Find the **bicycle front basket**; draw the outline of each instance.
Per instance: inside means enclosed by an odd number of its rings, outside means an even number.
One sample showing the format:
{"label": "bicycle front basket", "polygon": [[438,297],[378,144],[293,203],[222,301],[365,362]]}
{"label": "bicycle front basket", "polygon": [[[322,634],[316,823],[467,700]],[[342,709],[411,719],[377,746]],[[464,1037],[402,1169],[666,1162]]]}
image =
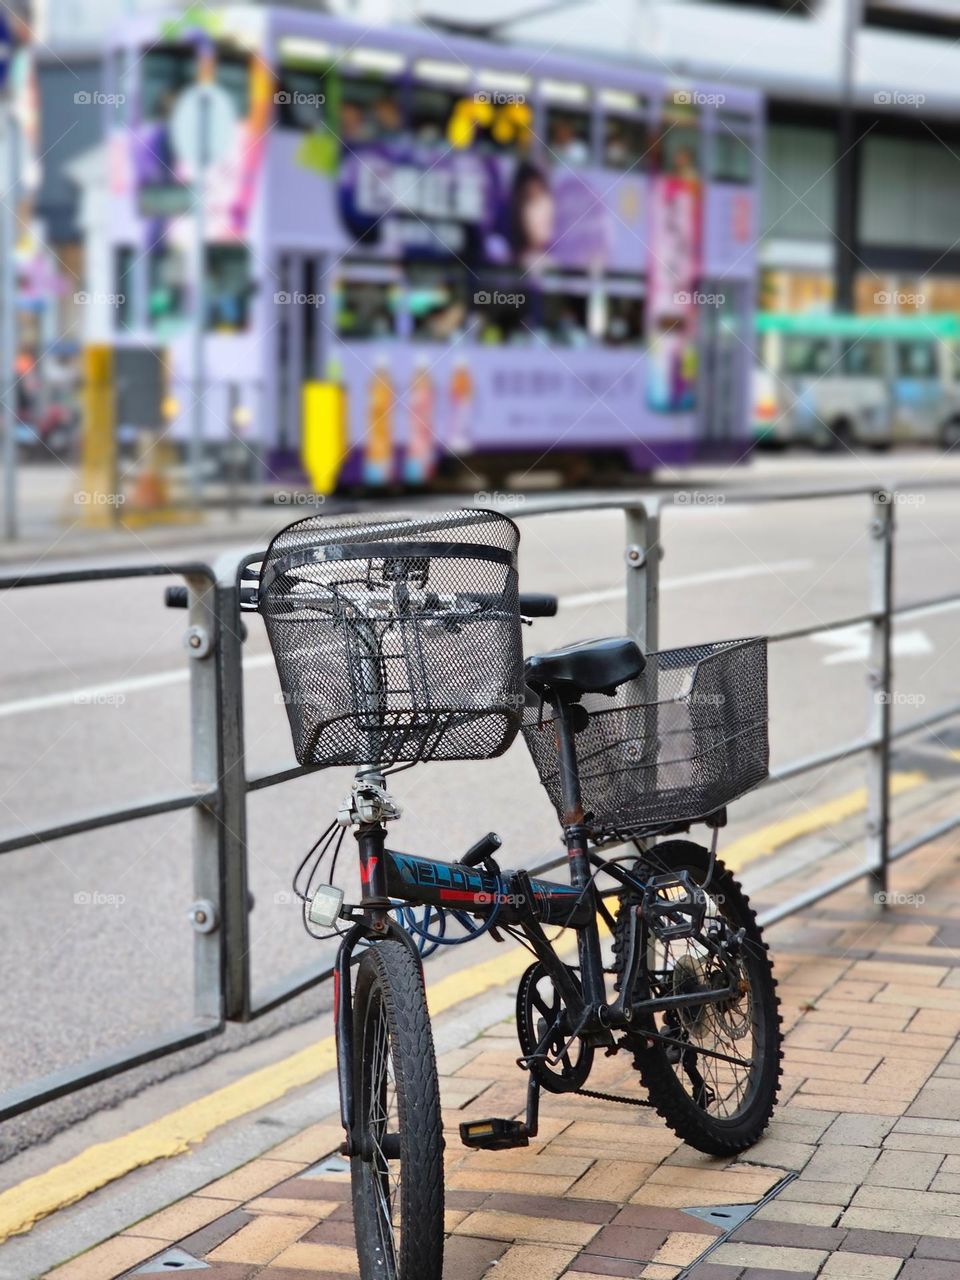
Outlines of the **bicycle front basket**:
{"label": "bicycle front basket", "polygon": [[270,544],[261,569],[259,603],[274,655],[299,763],[312,765],[389,764],[427,759],[478,759],[499,755],[511,744],[519,727],[522,702],[522,651],[516,564],[519,535],[515,523],[495,512],[465,510],[420,517],[309,517],[284,529]]}
{"label": "bicycle front basket", "polygon": [[[593,840],[631,836],[706,817],[761,782],[768,774],[767,647],[765,638],[721,642],[648,654],[643,674],[619,687],[614,695],[588,694],[582,700],[590,721],[575,737],[586,824]],[[543,783],[561,819],[563,815],[558,752],[549,706],[542,713],[538,699],[529,699],[524,711],[523,733]]]}

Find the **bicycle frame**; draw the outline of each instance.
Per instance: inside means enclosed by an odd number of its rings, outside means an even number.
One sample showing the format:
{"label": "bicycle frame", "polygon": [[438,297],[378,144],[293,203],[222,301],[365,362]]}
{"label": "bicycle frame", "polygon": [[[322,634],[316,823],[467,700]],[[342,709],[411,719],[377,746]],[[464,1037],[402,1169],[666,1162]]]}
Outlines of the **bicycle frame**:
{"label": "bicycle frame", "polygon": [[[612,923],[595,886],[595,876],[600,869],[641,898],[647,886],[643,879],[590,849],[583,814],[574,742],[578,707],[559,704],[556,720],[565,810],[563,827],[570,881],[567,885],[531,878],[524,869],[503,873],[489,856],[482,868],[388,850],[384,821],[359,823],[356,830],[362,898],[338,953],[334,976],[334,1008],[342,1122],[347,1136],[341,1151],[347,1156],[359,1152],[361,1136],[357,1131],[354,1103],[353,1058],[353,1014],[350,967],[359,942],[396,938],[410,949],[422,971],[421,955],[411,935],[389,914],[397,903],[461,910],[490,923],[519,928],[561,995],[576,1033],[596,1045],[614,1046],[613,1030],[626,1028],[640,1013],[728,998],[736,994],[732,988],[635,1001],[634,984],[649,941],[648,925],[639,909],[631,918],[620,997],[608,1004],[598,916]],[[544,932],[544,924],[576,929],[580,978],[579,984]],[[528,1095],[528,1129],[535,1134],[539,1087],[531,1074]],[[383,786],[383,774],[369,766],[358,771],[357,783]]]}
{"label": "bicycle frame", "polygon": [[[356,827],[362,895],[359,905],[345,914],[353,923],[339,947],[334,974],[334,1009],[342,1123],[347,1136],[341,1150],[348,1157],[361,1152],[362,1140],[355,1114],[353,1068],[353,1008],[350,967],[360,941],[399,940],[412,951],[422,975],[422,958],[413,937],[389,914],[397,903],[461,910],[487,921],[491,930],[499,924],[520,930],[560,995],[572,1028],[571,1035],[598,1047],[616,1048],[613,1031],[626,1028],[645,1012],[725,1000],[738,994],[733,987],[635,1000],[634,990],[650,938],[645,912],[638,908],[629,918],[619,999],[608,1004],[598,916],[613,924],[596,888],[595,877],[600,869],[643,899],[648,887],[641,878],[590,850],[575,747],[575,733],[585,725],[587,712],[576,702],[557,698],[554,707],[563,807],[562,825],[569,873],[569,885],[531,879],[525,869],[502,873],[490,855],[482,859],[483,867],[438,861],[387,849],[385,822],[399,813],[385,790],[385,773],[381,765],[363,765],[357,772],[354,789],[372,788],[380,802],[374,804],[376,821],[355,802],[349,821]],[[544,924],[573,928],[577,934],[579,982],[545,935]],[[367,637],[369,663],[363,663],[365,699],[374,714],[380,702],[375,635]],[[536,1133],[540,1085],[531,1071],[528,1091],[526,1128],[530,1136]],[[670,1037],[651,1031],[651,1037],[671,1044]],[[644,853],[642,842],[636,841],[638,858]]]}

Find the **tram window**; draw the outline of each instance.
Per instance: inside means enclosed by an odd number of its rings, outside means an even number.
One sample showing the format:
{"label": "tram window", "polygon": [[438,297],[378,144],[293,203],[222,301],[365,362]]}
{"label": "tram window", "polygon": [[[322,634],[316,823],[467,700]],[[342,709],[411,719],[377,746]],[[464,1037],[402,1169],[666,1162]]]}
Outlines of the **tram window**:
{"label": "tram window", "polygon": [[409,279],[406,298],[407,306],[413,320],[413,336],[416,341],[447,342],[458,339],[464,335],[468,326],[467,290],[464,281],[459,277],[431,271],[413,271]]}
{"label": "tram window", "polygon": [[549,152],[554,160],[571,167],[580,167],[589,164],[591,159],[591,117],[587,111],[550,107],[547,111],[547,133]]}
{"label": "tram window", "polygon": [[221,54],[216,57],[216,81],[231,97],[239,119],[246,120],[250,110],[250,61],[248,57],[237,54]]}
{"label": "tram window", "polygon": [[646,167],[646,157],[648,149],[647,125],[644,120],[632,117],[607,114],[604,123],[604,145],[603,150],[604,164],[608,169],[641,171]]}
{"label": "tram window", "polygon": [[186,313],[186,257],[179,249],[168,246],[154,246],[148,255],[148,315],[151,326],[159,327],[169,322],[183,318]]}
{"label": "tram window", "polygon": [[661,168],[663,173],[681,178],[694,179],[700,175],[699,151],[700,147],[700,135],[696,129],[667,122],[661,136],[660,155]]}
{"label": "tram window", "polygon": [[882,377],[885,371],[884,344],[876,341],[860,341],[847,344],[843,354],[842,367],[845,374],[856,377]]}
{"label": "tram window", "polygon": [[640,345],[644,338],[644,298],[635,296],[607,295],[605,320],[603,340],[606,345],[614,346]]}
{"label": "tram window", "polygon": [[698,178],[702,167],[700,162],[701,136],[699,110],[690,93],[685,91],[677,91],[666,98],[664,105],[661,133],[659,140],[659,159],[661,171],[666,174],[684,178]]}
{"label": "tram window", "polygon": [[754,160],[749,141],[739,133],[732,132],[723,121],[723,115],[713,136],[713,169],[712,176],[715,182],[733,182],[748,183],[753,182],[753,172]]}
{"label": "tram window", "polygon": [[573,294],[547,293],[544,297],[544,317],[546,329],[550,342],[556,345],[577,348],[588,347],[590,343],[588,328],[588,299],[586,294]]}
{"label": "tram window", "polygon": [[900,342],[897,347],[897,365],[899,376],[907,378],[930,379],[937,377],[936,356],[933,343],[929,341]]}
{"label": "tram window", "polygon": [[142,121],[157,122],[169,120],[177,96],[196,80],[196,53],[190,46],[176,47],[167,46],[151,49],[143,55],[140,94],[140,109]]}
{"label": "tram window", "polygon": [[136,255],[132,246],[116,246],[114,253],[114,275],[115,285],[114,292],[118,299],[115,313],[116,327],[120,331],[130,327],[134,316],[134,299],[133,292]]}
{"label": "tram window", "polygon": [[513,346],[530,345],[535,337],[529,326],[527,299],[522,280],[518,277],[514,280],[499,278],[493,282],[487,282],[473,294],[475,325],[478,341],[484,345],[509,345]]}
{"label": "tram window", "polygon": [[310,131],[319,128],[323,123],[325,116],[325,76],[320,69],[297,66],[281,65],[278,77],[278,91],[275,99],[278,105],[278,120],[281,127],[290,129]]}
{"label": "tram window", "polygon": [[338,336],[347,339],[381,339],[396,336],[395,286],[387,282],[346,280],[339,286],[336,325]]}
{"label": "tram window", "polygon": [[208,247],[206,255],[207,330],[229,333],[246,330],[249,322],[249,303],[252,290],[248,249],[240,245],[213,245]]}
{"label": "tram window", "polygon": [[376,140],[400,139],[404,133],[404,121],[398,93],[390,81],[380,75],[346,76],[342,82],[340,108],[340,136],[345,144],[360,143]]}
{"label": "tram window", "polygon": [[412,93],[410,122],[413,135],[417,142],[428,145],[435,145],[447,142],[449,122],[460,99],[461,95],[446,89],[424,85],[415,85]]}
{"label": "tram window", "polygon": [[830,340],[825,338],[790,337],[785,343],[784,360],[784,367],[787,374],[796,376],[825,375],[833,370],[835,358]]}

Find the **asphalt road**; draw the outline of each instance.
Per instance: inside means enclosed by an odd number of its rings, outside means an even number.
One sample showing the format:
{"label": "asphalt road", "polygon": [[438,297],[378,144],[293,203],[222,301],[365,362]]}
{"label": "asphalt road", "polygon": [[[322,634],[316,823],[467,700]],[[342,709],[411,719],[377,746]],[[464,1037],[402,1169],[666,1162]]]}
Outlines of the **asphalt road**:
{"label": "asphalt road", "polygon": [[[2,950],[0,1090],[190,1017],[192,974],[190,815],[175,813],[2,856],[0,871],[5,921]],[[163,609],[161,579],[12,591],[1,597],[3,647],[0,669],[0,829],[7,834],[108,804],[121,804],[190,785],[190,747],[183,614]],[[757,505],[718,498],[716,473],[695,475],[693,495],[663,518],[662,646],[788,630],[860,612],[867,607],[870,508],[864,497]],[[455,856],[490,828],[502,834],[504,865],[531,865],[557,846],[558,825],[521,741],[505,757],[491,762],[425,766],[397,776],[395,788],[406,812],[391,834],[393,847]],[[254,897],[251,964],[256,988],[324,954],[304,933],[289,889],[292,871],[349,786],[348,770],[331,770],[252,795],[249,810],[250,879]],[[521,585],[561,595],[561,613],[526,632],[528,651],[623,630],[623,519],[617,511],[522,518]],[[771,651],[771,739],[775,765],[862,734],[868,708],[863,635],[854,632],[775,645]],[[960,505],[955,494],[931,490],[899,505],[895,595],[903,603],[960,590]],[[958,613],[952,607],[904,621],[896,630],[897,723],[957,699]],[[731,479],[746,492],[763,485],[884,483],[894,471],[919,483],[960,478],[960,463],[920,454],[879,459],[779,458]],[[286,719],[262,624],[252,617],[246,652],[245,711],[249,773],[293,762]],[[734,839],[779,818],[808,809],[863,784],[863,761],[856,759],[756,793],[737,804],[725,839]],[[111,1102],[137,1085],[135,1076],[13,1122],[0,1139],[0,1150],[32,1144],[95,1105]],[[275,1019],[306,1016],[329,1003],[320,991]],[[960,746],[947,728],[920,750]],[[529,505],[521,498],[505,509],[522,516]],[[904,767],[914,758],[915,744],[898,754]]]}

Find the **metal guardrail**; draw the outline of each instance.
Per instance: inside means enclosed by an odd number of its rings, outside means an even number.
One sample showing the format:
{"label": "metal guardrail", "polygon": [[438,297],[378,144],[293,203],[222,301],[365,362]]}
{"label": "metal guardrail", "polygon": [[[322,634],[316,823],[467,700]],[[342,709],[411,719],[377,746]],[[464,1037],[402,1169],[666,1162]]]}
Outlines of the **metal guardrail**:
{"label": "metal guardrail", "polygon": [[[248,777],[244,763],[242,627],[238,593],[242,574],[263,555],[225,556],[212,566],[194,561],[0,576],[0,590],[147,576],[177,575],[188,584],[188,632],[193,783],[191,791],[149,798],[135,804],[68,817],[53,825],[0,838],[0,854],[180,809],[193,811],[194,1021],[27,1083],[0,1096],[0,1120],[8,1119],[77,1090],[214,1037],[230,1022],[250,1022],[332,977],[332,965],[306,967],[256,994],[251,991],[246,811],[247,794],[300,777],[311,770],[294,765]],[[761,916],[761,923],[772,924],[863,878],[873,893],[886,892],[890,864],[960,825],[960,814],[890,847],[890,760],[892,743],[960,714],[960,701],[892,730],[892,639],[893,619],[960,601],[960,591],[894,608],[893,591],[896,495],[907,490],[851,487],[835,489],[723,495],[733,502],[751,504],[861,497],[870,501],[870,598],[867,612],[770,635],[770,643],[782,643],[858,624],[870,626],[868,715],[865,736],[788,763],[772,772],[768,783],[782,782],[862,753],[867,755],[868,795],[864,862],[777,905]],[[628,495],[582,501],[569,498],[527,502],[517,517],[622,508],[625,518],[626,628],[646,652],[658,646],[662,512],[678,495]],[[532,869],[540,875],[559,863],[551,857]]]}

